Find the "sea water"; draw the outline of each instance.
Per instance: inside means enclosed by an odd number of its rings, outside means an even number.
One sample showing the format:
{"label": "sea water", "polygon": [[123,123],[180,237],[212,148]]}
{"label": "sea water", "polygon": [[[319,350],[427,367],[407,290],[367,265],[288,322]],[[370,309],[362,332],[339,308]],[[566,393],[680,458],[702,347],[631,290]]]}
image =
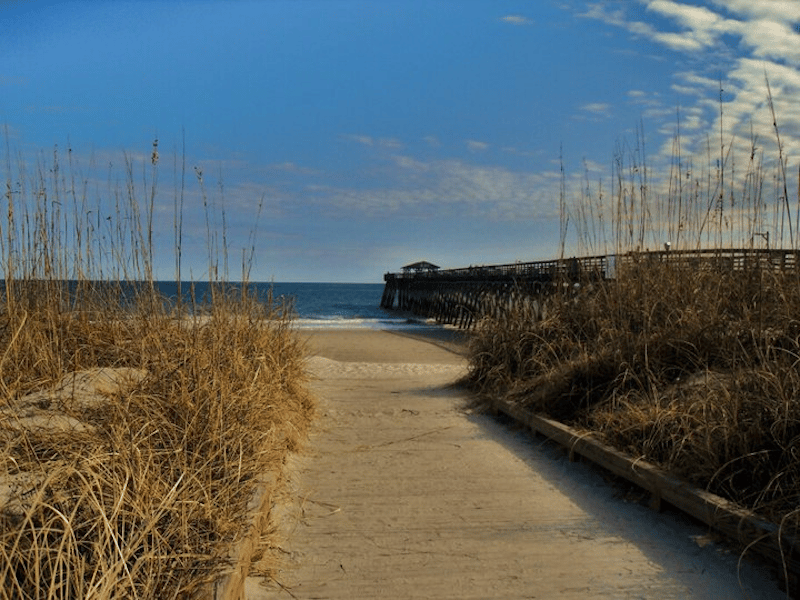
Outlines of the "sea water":
{"label": "sea water", "polygon": [[[409,329],[435,327],[432,321],[419,318],[411,318],[406,314],[400,315],[395,311],[382,309],[380,306],[384,285],[380,283],[294,283],[289,282],[251,283],[247,285],[261,298],[266,300],[270,293],[275,304],[284,304],[291,309],[294,326],[299,329]],[[158,290],[168,298],[177,298],[177,285],[173,282],[157,282]],[[194,283],[195,298],[202,298],[208,288],[208,284]],[[187,298],[191,283],[182,283],[182,295]]]}
{"label": "sea water", "polygon": [[423,319],[414,319],[380,307],[384,284],[302,283],[273,283],[273,298],[280,299],[289,299],[295,315],[295,327],[302,329],[354,329],[396,329],[430,327],[432,323]]}

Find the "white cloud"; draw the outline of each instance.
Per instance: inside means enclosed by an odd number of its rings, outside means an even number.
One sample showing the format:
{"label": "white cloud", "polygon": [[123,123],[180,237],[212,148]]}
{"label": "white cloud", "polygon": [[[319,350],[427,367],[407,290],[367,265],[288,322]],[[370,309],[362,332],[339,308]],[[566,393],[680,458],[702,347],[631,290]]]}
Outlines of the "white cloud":
{"label": "white cloud", "polygon": [[[711,46],[716,43],[722,34],[741,34],[745,27],[742,21],[725,18],[720,14],[701,6],[694,6],[671,0],[650,0],[647,5],[647,9],[660,14],[665,17],[674,19],[684,30],[687,37],[691,38],[697,49],[704,46]],[[662,41],[657,35],[656,41]]]}
{"label": "white cloud", "polygon": [[383,218],[400,215],[412,218],[425,218],[435,209],[438,216],[443,218],[448,216],[497,220],[526,218],[531,219],[551,218],[558,215],[557,197],[560,173],[556,172],[540,173],[518,172],[495,166],[479,166],[458,160],[444,160],[425,162],[409,156],[394,156],[393,160],[398,169],[387,176],[385,187],[365,189],[321,187],[307,188],[307,192],[318,197],[320,209],[335,215],[348,215],[354,213],[373,218]]}
{"label": "white cloud", "polygon": [[347,134],[342,136],[342,138],[347,140],[356,142],[362,145],[369,146],[373,146],[375,143],[374,139],[371,136],[354,134]]}
{"label": "white cloud", "polygon": [[629,20],[625,11],[621,9],[612,10],[602,3],[590,3],[586,12],[578,14],[579,17],[599,20],[609,25],[621,27],[638,36],[651,36],[656,33],[656,30],[648,24],[640,21]]}
{"label": "white cloud", "polygon": [[704,132],[708,130],[709,122],[697,111],[686,111],[680,114],[680,128],[684,133],[696,131],[697,132]]}
{"label": "white cloud", "polygon": [[586,104],[580,107],[581,110],[600,116],[608,116],[610,113],[611,105],[607,103],[602,103],[596,102]]}
{"label": "white cloud", "polygon": [[401,141],[395,138],[380,138],[378,141],[378,145],[383,148],[398,149],[404,147]]}
{"label": "white cloud", "polygon": [[691,96],[696,96],[698,91],[696,88],[689,86],[678,84],[671,84],[670,89],[678,94],[682,95]]}
{"label": "white cloud", "polygon": [[428,171],[428,165],[411,157],[407,156],[395,155],[392,158],[396,165],[404,169],[407,169],[419,171]]}
{"label": "white cloud", "polygon": [[340,138],[350,141],[355,142],[361,145],[369,147],[377,147],[391,149],[398,149],[403,147],[403,142],[396,138],[377,138],[369,135],[357,134],[342,134]]}
{"label": "white cloud", "polygon": [[670,119],[674,119],[676,112],[676,108],[672,107],[660,106],[662,107],[653,107],[645,109],[642,113],[643,119],[662,121],[666,118]]}
{"label": "white cloud", "polygon": [[611,10],[601,4],[590,5],[589,11],[579,16],[601,20],[608,24],[624,28],[636,36],[646,38],[679,52],[695,52],[716,45],[723,34],[741,34],[745,26],[741,21],[726,18],[709,9],[671,0],[642,0],[648,11],[674,21],[681,31],[660,31],[650,23],[639,20],[629,19],[626,11],[621,9]]}
{"label": "white cloud", "polygon": [[798,8],[797,0],[710,0],[716,5],[725,10],[731,11],[749,18],[771,18],[777,20],[781,20],[789,18],[797,18]]}
{"label": "white cloud", "polygon": [[484,151],[488,149],[489,145],[488,143],[482,141],[472,140],[468,140],[465,142],[468,149],[473,152],[479,152]]}
{"label": "white cloud", "polygon": [[608,169],[607,165],[603,165],[591,160],[588,159],[584,160],[584,168],[591,173],[605,173]]}
{"label": "white cloud", "polygon": [[[600,20],[608,24],[624,28],[635,35],[646,38],[679,52],[695,52],[721,45],[722,36],[733,36],[741,40],[741,46],[751,51],[753,56],[792,63],[800,66],[800,37],[794,27],[800,15],[800,7],[797,2],[783,2],[776,0],[714,0],[713,4],[719,7],[719,11],[674,0],[641,0],[649,11],[672,21],[680,31],[664,31],[656,29],[651,23],[629,19],[625,10],[611,10],[600,4],[591,5],[589,10],[581,16]],[[725,17],[721,10],[737,18]]]}
{"label": "white cloud", "polygon": [[693,72],[684,72],[682,73],[676,73],[676,77],[679,77],[689,84],[694,85],[700,88],[704,88],[716,91],[719,87],[721,81],[702,76]]}
{"label": "white cloud", "polygon": [[540,150],[536,151],[522,150],[516,147],[510,146],[501,147],[501,151],[515,156],[526,157],[538,156],[543,152]]}
{"label": "white cloud", "polygon": [[619,26],[625,26],[627,20],[624,10],[610,10],[603,4],[596,2],[588,4],[585,12],[577,14],[579,17],[599,20],[608,24]]}
{"label": "white cloud", "polygon": [[666,33],[653,32],[648,35],[653,40],[662,44],[675,51],[690,52],[699,51],[707,44],[693,36],[681,33],[664,32]]}
{"label": "white cloud", "polygon": [[508,15],[501,17],[501,21],[515,25],[532,25],[533,21],[524,16],[515,14],[513,15]]}
{"label": "white cloud", "polygon": [[733,80],[742,83],[742,90],[736,94],[735,99],[725,105],[725,114],[730,122],[730,126],[740,132],[747,131],[752,123],[755,130],[765,138],[774,134],[772,120],[767,101],[766,76],[768,80],[778,124],[781,134],[784,151],[796,161],[800,156],[800,107],[795,100],[800,92],[800,72],[796,69],[779,64],[752,59],[741,59],[729,75]]}
{"label": "white cloud", "polygon": [[632,104],[644,107],[643,116],[649,118],[656,118],[675,113],[674,107],[669,107],[665,106],[661,98],[661,94],[657,92],[647,92],[640,90],[630,90],[625,94],[629,97]]}
{"label": "white cloud", "polygon": [[[684,69],[675,73],[670,89],[681,96],[680,125],[683,149],[688,153],[707,154],[708,137],[726,140],[744,151],[749,144],[751,128],[769,150],[774,133],[766,97],[765,70],[769,80],[785,153],[797,160],[800,153],[800,109],[795,101],[800,93],[800,36],[794,28],[800,16],[800,2],[773,0],[710,0],[703,5],[685,0],[640,0],[636,2],[594,2],[582,16],[624,29],[637,38],[644,38],[691,58],[692,71]],[[647,107],[644,116],[663,120],[658,128],[663,133],[676,130],[675,107],[669,107],[641,90],[631,90],[628,94],[631,102]],[[659,154],[667,160],[672,150],[672,140],[666,139]],[[658,16],[661,20],[644,21],[642,15]],[[634,9],[642,6],[647,10],[636,13]],[[720,100],[720,85],[724,91]]]}
{"label": "white cloud", "polygon": [[[743,33],[742,39],[744,44],[752,48],[754,56],[767,59],[785,61],[796,66],[800,66],[800,37],[792,28],[788,17],[784,22],[780,22],[767,19],[758,19],[748,24],[746,29]],[[797,6],[795,15],[799,16],[800,7]]]}

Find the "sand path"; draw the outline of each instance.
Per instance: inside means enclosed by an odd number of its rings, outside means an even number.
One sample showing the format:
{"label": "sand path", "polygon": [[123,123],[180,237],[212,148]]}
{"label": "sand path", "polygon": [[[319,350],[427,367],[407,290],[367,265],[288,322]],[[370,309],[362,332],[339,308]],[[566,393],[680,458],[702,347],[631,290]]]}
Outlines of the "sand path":
{"label": "sand path", "polygon": [[569,462],[563,452],[495,420],[468,411],[465,392],[447,386],[463,372],[465,362],[444,339],[433,340],[436,344],[390,332],[362,331],[324,331],[308,336],[315,355],[308,364],[318,378],[312,385],[320,401],[320,416],[307,451],[291,460],[296,496],[284,509],[286,563],[278,575],[280,585],[252,576],[247,582],[248,600],[286,599],[527,598],[681,598],[784,598],[766,569],[745,563],[737,572],[737,556],[711,540],[705,529],[674,513],[656,513],[636,502],[628,501],[591,466]]}

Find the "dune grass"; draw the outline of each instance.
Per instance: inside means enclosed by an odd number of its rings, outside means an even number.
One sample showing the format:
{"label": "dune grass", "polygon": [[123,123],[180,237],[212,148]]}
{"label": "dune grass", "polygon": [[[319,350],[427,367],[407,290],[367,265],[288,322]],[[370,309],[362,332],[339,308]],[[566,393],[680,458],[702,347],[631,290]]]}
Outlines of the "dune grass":
{"label": "dune grass", "polygon": [[[279,473],[287,453],[299,445],[314,408],[304,386],[303,347],[291,326],[286,307],[256,297],[246,283],[231,288],[219,277],[207,302],[171,303],[160,297],[153,281],[152,223],[154,187],[139,195],[131,173],[123,190],[112,189],[117,210],[129,216],[125,225],[104,233],[85,220],[87,198],[68,173],[49,179],[54,167],[35,169],[32,176],[14,169],[9,160],[0,261],[5,274],[0,317],[0,492],[0,575],[0,599],[149,598],[197,598],[228,569],[229,553],[247,532],[247,506],[263,473]],[[100,369],[125,375],[123,385],[102,391],[100,401],[83,402],[76,391],[62,385],[60,394],[45,395],[72,373],[92,373]],[[72,212],[59,210],[65,203],[77,207]]]}
{"label": "dune grass", "polygon": [[[762,194],[770,177],[754,146],[749,166],[735,176],[725,172],[727,156],[722,156],[714,178],[705,171],[686,181],[687,169],[676,156],[674,170],[660,192],[638,156],[615,158],[616,193],[613,215],[603,223],[614,223],[612,239],[599,242],[614,249],[618,257],[613,279],[554,286],[544,299],[546,318],[536,321],[519,306],[480,323],[472,340],[470,384],[487,397],[499,395],[574,426],[593,431],[614,446],[658,464],[700,486],[764,514],[797,533],[800,528],[800,344],[800,274],[796,265],[782,270],[757,252],[771,238],[791,250],[796,239],[789,226],[797,217],[794,207],[800,200],[787,198],[786,161],[781,153],[773,180],[776,197],[770,201]],[[711,260],[692,264],[675,259],[675,248],[753,248],[754,261],[735,271]],[[602,209],[585,195],[575,214],[584,215],[579,233],[594,250],[600,225],[587,225],[586,215]],[[672,240],[672,249],[646,253],[646,246],[659,248],[664,240]]]}

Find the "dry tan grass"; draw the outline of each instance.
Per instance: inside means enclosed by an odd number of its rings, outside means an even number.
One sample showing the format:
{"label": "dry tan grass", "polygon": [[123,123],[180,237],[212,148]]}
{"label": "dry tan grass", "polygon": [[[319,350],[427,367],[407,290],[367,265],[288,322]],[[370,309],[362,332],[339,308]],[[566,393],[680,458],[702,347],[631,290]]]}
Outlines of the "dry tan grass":
{"label": "dry tan grass", "polygon": [[[754,263],[737,272],[711,263],[690,265],[662,258],[670,254],[638,252],[647,244],[670,238],[684,247],[724,247],[726,241],[744,240],[745,247],[771,240],[780,243],[788,227],[790,247],[796,241],[790,226],[800,209],[800,190],[795,206],[788,197],[784,156],[777,157],[776,198],[769,203],[761,193],[769,179],[755,145],[740,181],[725,172],[728,155],[716,158],[716,174],[680,181],[688,171],[676,156],[668,195],[651,191],[652,174],[647,171],[637,150],[627,162],[621,155],[615,158],[616,207],[612,218],[614,239],[602,244],[629,258],[616,269],[614,280],[603,283],[587,281],[580,287],[554,287],[546,302],[546,319],[540,322],[514,310],[498,318],[484,319],[473,338],[470,383],[485,396],[503,395],[555,418],[597,431],[611,444],[659,464],[699,485],[799,530],[797,502],[800,497],[800,273]],[[589,233],[600,229],[580,221],[589,248],[597,244]],[[600,213],[600,205],[580,208],[577,214]],[[709,157],[708,172],[713,172],[715,157]]]}
{"label": "dry tan grass", "polygon": [[[297,446],[313,407],[302,386],[302,349],[284,320],[266,324],[271,315],[255,304],[217,308],[206,323],[191,327],[164,316],[117,321],[83,322],[71,319],[56,333],[48,322],[27,314],[23,331],[11,344],[14,358],[24,364],[36,363],[44,341],[58,334],[61,354],[71,370],[99,366],[142,368],[148,375],[129,389],[71,415],[90,428],[81,432],[18,428],[11,418],[0,424],[4,476],[25,475],[32,488],[21,485],[0,513],[0,598],[34,598],[187,597],[218,576],[232,546],[244,532],[247,503],[262,472],[279,469],[287,452]],[[47,387],[54,381],[39,373],[29,382],[22,372],[5,385],[13,390],[5,401],[13,405],[20,392]]]}
{"label": "dry tan grass", "polygon": [[555,418],[595,430],[613,445],[659,464],[710,490],[780,519],[794,510],[800,489],[800,325],[800,287],[795,273],[676,270],[642,263],[621,274],[616,282],[552,300],[548,320],[536,322],[507,315],[504,321],[484,321],[472,343],[471,383],[486,395],[502,394]]}
{"label": "dry tan grass", "polygon": [[[95,280],[95,256],[72,254],[71,242],[52,234],[81,224],[46,211],[47,205],[9,195],[5,212],[9,215],[0,259],[6,276],[0,316],[0,599],[149,598],[194,598],[224,572],[231,550],[246,532],[247,505],[263,473],[280,471],[287,453],[298,446],[313,411],[313,402],[304,388],[303,347],[282,307],[260,301],[246,291],[226,292],[221,281],[208,304],[177,313],[155,293],[148,246],[141,253],[118,246],[113,251],[128,264],[140,264],[138,293],[134,295],[122,268],[102,267],[115,276]],[[121,386],[108,382],[85,397],[81,376],[99,369],[130,375]],[[147,231],[119,232],[118,239],[147,240]],[[63,281],[77,275],[69,290]],[[34,189],[50,189],[43,180]],[[20,223],[36,224],[25,231]]]}

